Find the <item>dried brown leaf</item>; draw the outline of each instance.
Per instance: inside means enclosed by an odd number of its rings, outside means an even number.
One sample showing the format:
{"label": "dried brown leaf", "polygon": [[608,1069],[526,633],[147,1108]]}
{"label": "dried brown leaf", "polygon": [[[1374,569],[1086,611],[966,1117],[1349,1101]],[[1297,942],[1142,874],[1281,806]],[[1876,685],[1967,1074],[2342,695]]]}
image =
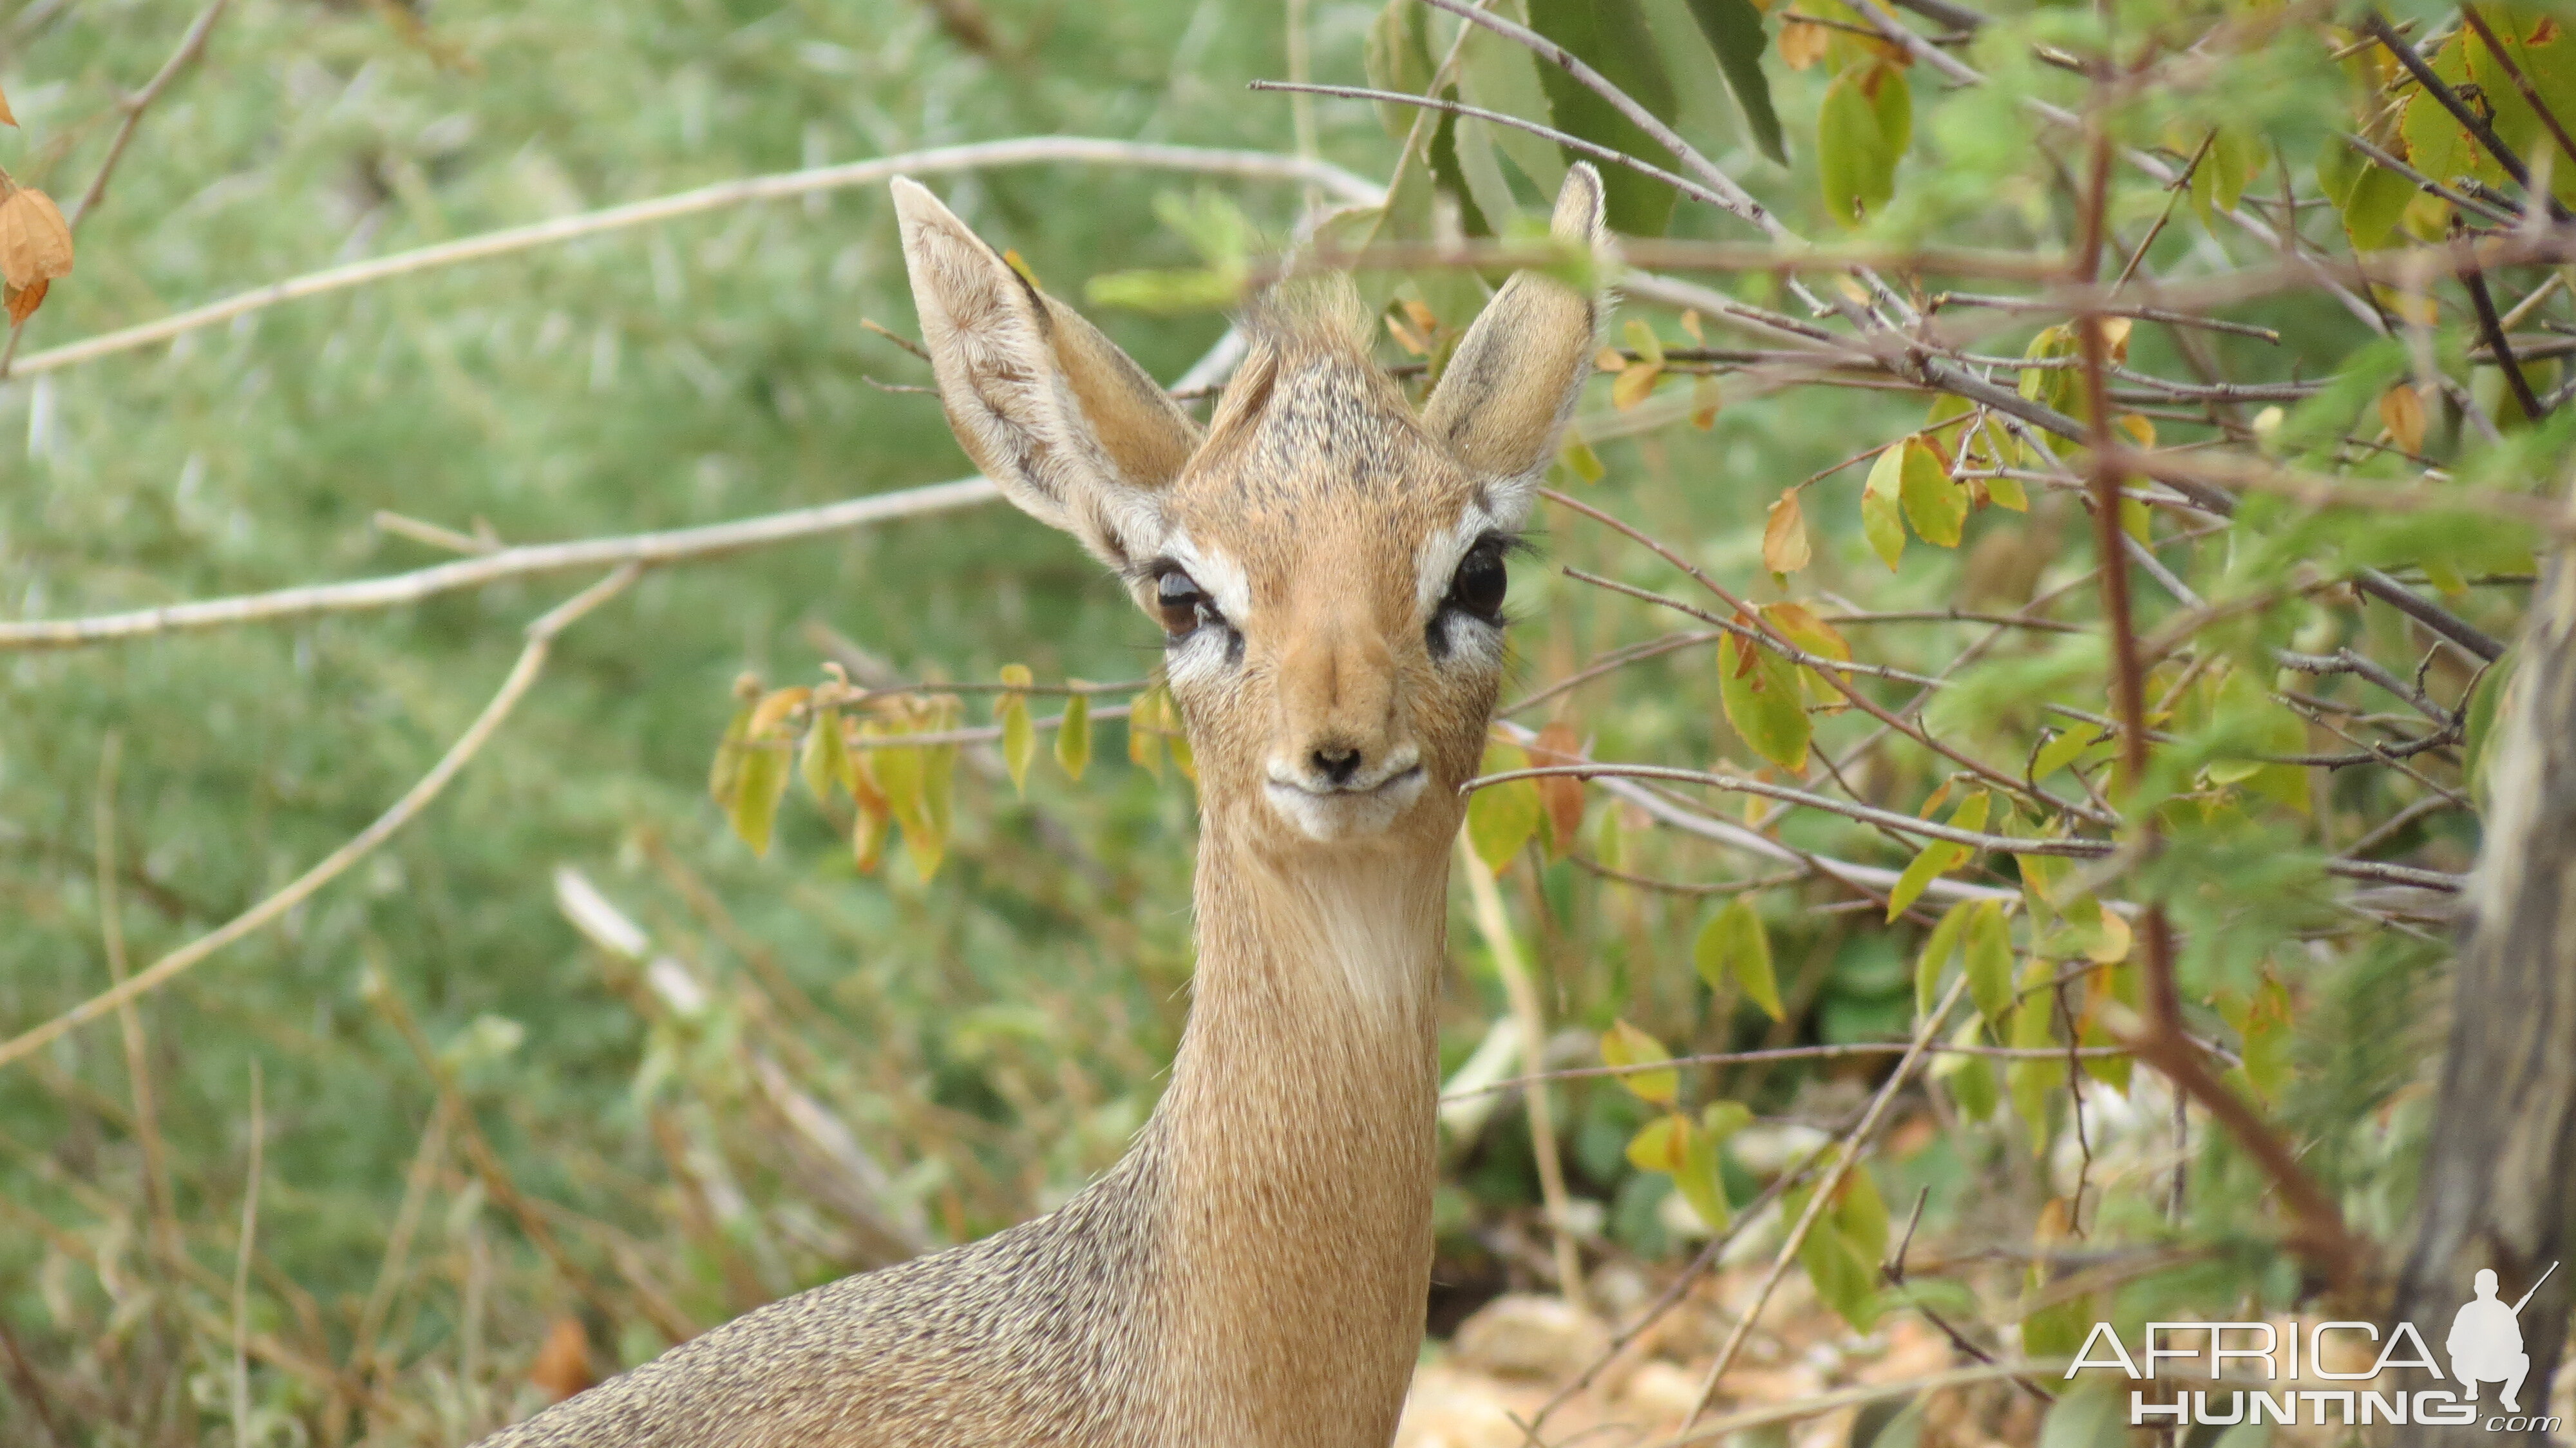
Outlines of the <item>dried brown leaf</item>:
{"label": "dried brown leaf", "polygon": [[589,1366],[587,1337],[578,1318],[567,1315],[554,1320],[530,1369],[529,1380],[552,1402],[560,1402],[590,1387],[595,1380]]}
{"label": "dried brown leaf", "polygon": [[13,326],[22,326],[42,303],[49,287],[49,281],[40,279],[26,288],[9,288],[6,297],[7,312]]}
{"label": "dried brown leaf", "polygon": [[1770,505],[1762,545],[1764,565],[1770,571],[1781,574],[1796,572],[1808,566],[1811,560],[1811,548],[1804,524],[1798,489],[1785,489],[1779,501]]}
{"label": "dried brown leaf", "polygon": [[40,190],[21,187],[0,202],[0,276],[11,287],[24,289],[40,281],[68,274],[72,270],[74,253],[70,229],[53,200]]}

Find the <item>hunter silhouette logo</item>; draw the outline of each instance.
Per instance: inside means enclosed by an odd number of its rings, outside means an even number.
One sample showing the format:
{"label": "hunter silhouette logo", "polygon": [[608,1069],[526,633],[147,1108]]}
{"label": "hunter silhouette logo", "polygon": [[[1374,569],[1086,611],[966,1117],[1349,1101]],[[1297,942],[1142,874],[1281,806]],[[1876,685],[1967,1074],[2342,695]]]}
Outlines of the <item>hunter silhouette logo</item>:
{"label": "hunter silhouette logo", "polygon": [[2473,1299],[2459,1308],[2445,1344],[2466,1399],[2475,1403],[2481,1383],[2502,1383],[2502,1404],[2508,1412],[2520,1412],[2518,1394],[2530,1367],[2524,1348],[2518,1314],[2558,1265],[2554,1262],[2537,1283],[2510,1307],[2497,1299],[2498,1275],[2491,1269],[2480,1269],[2475,1276]]}
{"label": "hunter silhouette logo", "polygon": [[[2479,1391],[2484,1384],[2499,1384],[2502,1413],[2484,1418],[2482,1427],[2494,1432],[2555,1432],[2562,1419],[2524,1415],[2519,1396],[2531,1367],[2518,1316],[2560,1264],[2553,1263],[2510,1305],[2499,1298],[2500,1276],[2491,1269],[2475,1273],[2472,1298],[2456,1311],[2444,1344],[2449,1374],[2416,1324],[2399,1321],[2384,1334],[2375,1322],[2149,1322],[2144,1325],[2143,1350],[2134,1357],[2109,1323],[2097,1323],[2065,1372],[2069,1380],[2084,1369],[2116,1368],[2135,1383],[2202,1376],[2195,1367],[2169,1368],[2166,1363],[2207,1361],[2206,1379],[2213,1389],[2131,1390],[2129,1422],[2134,1426],[2297,1424],[2367,1426],[2377,1423],[2464,1426],[2480,1422]],[[2420,1370],[2445,1386],[2410,1390],[2382,1376],[2403,1369]],[[2350,1349],[2376,1343],[2376,1353],[2366,1370],[2345,1371],[2337,1363],[2359,1364]]]}

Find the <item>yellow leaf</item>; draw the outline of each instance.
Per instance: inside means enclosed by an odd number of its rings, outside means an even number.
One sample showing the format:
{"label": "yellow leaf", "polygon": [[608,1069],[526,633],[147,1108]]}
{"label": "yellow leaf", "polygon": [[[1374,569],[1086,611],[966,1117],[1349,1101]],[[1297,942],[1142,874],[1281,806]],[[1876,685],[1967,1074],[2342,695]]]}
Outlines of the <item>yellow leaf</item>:
{"label": "yellow leaf", "polygon": [[879,810],[862,805],[855,813],[852,834],[852,849],[855,866],[861,874],[872,874],[882,864],[883,846],[890,822],[888,816]]}
{"label": "yellow leaf", "polygon": [[1659,367],[1664,366],[1665,359],[1661,341],[1653,331],[1642,319],[1630,318],[1623,324],[1623,334],[1640,361]]}
{"label": "yellow leaf", "polygon": [[846,744],[838,709],[826,708],[818,711],[807,733],[800,761],[800,772],[809,792],[818,803],[828,800],[832,789],[846,779],[849,771]]}
{"label": "yellow leaf", "polygon": [[1026,665],[1012,664],[1001,668],[1000,680],[1015,690],[1001,696],[996,711],[1002,734],[1002,751],[1007,770],[1017,792],[1025,797],[1025,779],[1036,750],[1035,732],[1029,716],[1026,695],[1015,691],[1032,683],[1031,672]]}
{"label": "yellow leaf", "polygon": [[[1621,1018],[1599,1038],[1604,1064],[1616,1068],[1650,1066],[1670,1060],[1670,1052],[1655,1037]],[[1629,1072],[1617,1078],[1628,1091],[1646,1101],[1663,1106],[1673,1105],[1678,1093],[1678,1072],[1668,1066],[1662,1069]]]}
{"label": "yellow leaf", "polygon": [[755,740],[777,737],[779,726],[807,701],[810,691],[800,686],[775,690],[762,697],[754,707],[748,725],[748,736]]}
{"label": "yellow leaf", "polygon": [[1906,445],[1901,441],[1882,450],[1868,475],[1861,501],[1863,532],[1871,548],[1893,572],[1898,566],[1907,543],[1900,511],[1900,500]]}
{"label": "yellow leaf", "polygon": [[1597,455],[1574,429],[1568,428],[1560,453],[1560,459],[1574,475],[1587,484],[1596,483],[1605,475],[1606,469]]}
{"label": "yellow leaf", "polygon": [[[1471,847],[1489,870],[1499,875],[1539,828],[1543,811],[1533,780],[1521,779],[1481,788],[1469,797],[1465,826]],[[1479,773],[1491,775],[1528,768],[1528,757],[1518,746],[1497,742],[1488,745]]]}
{"label": "yellow leaf", "polygon": [[2131,318],[2119,316],[2102,317],[2099,322],[2100,332],[2108,358],[2113,364],[2124,364],[2127,360],[2129,341],[2134,326]]}
{"label": "yellow leaf", "polygon": [[0,123],[15,127],[18,123],[8,104],[4,93],[0,93]]}
{"label": "yellow leaf", "polygon": [[1695,309],[1686,309],[1679,320],[1679,324],[1684,332],[1690,337],[1695,345],[1706,345],[1701,320]]}
{"label": "yellow leaf", "polygon": [[1165,696],[1159,684],[1137,697],[1132,705],[1127,724],[1128,753],[1131,764],[1143,768],[1157,779],[1162,778],[1164,729]]}
{"label": "yellow leaf", "polygon": [[1689,1122],[1677,1114],[1667,1114],[1650,1122],[1633,1137],[1626,1149],[1627,1160],[1639,1170],[1669,1174],[1678,1173],[1684,1166]]}
{"label": "yellow leaf", "polygon": [[1088,697],[1078,694],[1068,697],[1055,743],[1055,757],[1070,779],[1079,781],[1091,758],[1091,737]]}
{"label": "yellow leaf", "polygon": [[1604,346],[1595,354],[1594,363],[1596,370],[1606,373],[1617,374],[1624,370],[1629,364],[1628,359],[1616,348]]}
{"label": "yellow leaf", "polygon": [[1639,362],[1624,369],[1613,383],[1611,396],[1614,409],[1622,412],[1632,410],[1649,396],[1662,375],[1662,366],[1658,363]]}
{"label": "yellow leaf", "polygon": [[1701,431],[1711,430],[1721,407],[1720,390],[1715,376],[1703,373],[1695,376],[1692,383],[1692,410],[1690,417],[1691,425]]}
{"label": "yellow leaf", "polygon": [[1832,35],[1826,27],[1805,22],[1793,15],[1784,20],[1779,41],[1779,51],[1782,59],[1792,70],[1803,70],[1811,67],[1826,54]]}
{"label": "yellow leaf", "polygon": [[1805,569],[1812,560],[1811,546],[1803,519],[1799,490],[1793,487],[1784,490],[1780,498],[1769,506],[1762,544],[1763,565],[1772,572],[1785,575]]}
{"label": "yellow leaf", "polygon": [[2378,413],[2392,440],[2401,450],[2410,454],[2421,454],[2426,418],[2422,396],[2412,384],[2400,384],[2391,388],[2379,398]]}
{"label": "yellow leaf", "polygon": [[753,742],[745,747],[729,817],[738,835],[759,855],[765,855],[770,845],[778,807],[789,778],[789,757],[783,741]]}
{"label": "yellow leaf", "polygon": [[735,712],[722,736],[711,767],[708,788],[711,800],[729,812],[739,784],[740,769],[752,714],[751,704],[746,700]]}

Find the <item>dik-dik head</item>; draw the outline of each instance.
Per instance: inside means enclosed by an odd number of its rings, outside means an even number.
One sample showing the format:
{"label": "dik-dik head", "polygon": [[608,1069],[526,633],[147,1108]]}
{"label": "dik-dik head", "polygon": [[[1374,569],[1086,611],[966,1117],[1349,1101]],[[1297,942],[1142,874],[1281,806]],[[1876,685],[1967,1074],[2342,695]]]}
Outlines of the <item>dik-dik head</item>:
{"label": "dik-dik head", "polygon": [[[1595,344],[1597,301],[1537,272],[1514,276],[1466,333],[1420,414],[1368,354],[1367,326],[1343,286],[1274,294],[1245,321],[1251,349],[1204,432],[1129,358],[1083,318],[1031,285],[922,187],[892,183],[920,323],[951,426],[970,455],[1021,509],[1075,536],[1120,575],[1165,633],[1168,684],[1185,720],[1209,817],[1263,840],[1321,843],[1400,840],[1438,848],[1458,826],[1457,786],[1475,773],[1504,666],[1505,562],[1585,376]],[[1574,167],[1556,203],[1558,237],[1594,247],[1603,241],[1600,180],[1588,166]]]}

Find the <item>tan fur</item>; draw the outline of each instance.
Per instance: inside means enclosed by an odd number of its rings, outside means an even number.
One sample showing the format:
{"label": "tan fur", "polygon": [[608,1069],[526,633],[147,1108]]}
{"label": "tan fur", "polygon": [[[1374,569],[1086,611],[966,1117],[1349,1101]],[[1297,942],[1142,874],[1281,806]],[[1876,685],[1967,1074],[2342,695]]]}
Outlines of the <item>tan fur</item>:
{"label": "tan fur", "polygon": [[[1159,568],[1183,567],[1227,614],[1168,651],[1166,669],[1198,763],[1202,807],[1194,1004],[1167,1090],[1127,1157],[1060,1211],[975,1243],[759,1308],[489,1441],[491,1448],[958,1448],[1000,1444],[1159,1448],[1380,1448],[1391,1438],[1421,1336],[1430,1259],[1437,1075],[1434,1023],[1458,785],[1475,773],[1501,672],[1499,629],[1440,611],[1444,581],[1479,537],[1519,526],[1589,362],[1598,304],[1538,275],[1514,277],[1473,327],[1420,419],[1370,357],[1345,287],[1274,297],[1249,320],[1253,343],[1206,436],[1095,328],[1026,284],[924,190],[894,185],[925,337],[959,441],[1023,509],[1072,533],[1126,576],[1150,612]],[[1577,166],[1557,207],[1560,236],[1600,244],[1599,180]],[[1337,786],[1319,752],[1350,764]]]}

